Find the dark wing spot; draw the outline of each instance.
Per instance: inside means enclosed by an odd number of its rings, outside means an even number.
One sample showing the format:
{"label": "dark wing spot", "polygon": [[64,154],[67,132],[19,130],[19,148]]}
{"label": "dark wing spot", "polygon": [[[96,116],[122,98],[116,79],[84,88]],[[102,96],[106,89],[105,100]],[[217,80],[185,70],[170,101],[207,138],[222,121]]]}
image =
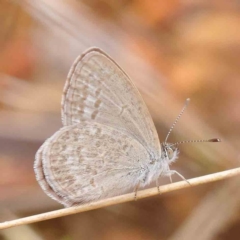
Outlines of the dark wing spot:
{"label": "dark wing spot", "polygon": [[124,145],[123,148],[124,152],[126,150],[128,146],[126,145]]}
{"label": "dark wing spot", "polygon": [[97,100],[94,105],[95,108],[98,108],[100,106],[101,102],[101,100]]}
{"label": "dark wing spot", "polygon": [[95,119],[98,113],[98,111],[96,109],[91,115],[91,119]]}
{"label": "dark wing spot", "polygon": [[95,187],[95,183],[93,177],[90,181],[90,184],[94,187]]}
{"label": "dark wing spot", "polygon": [[99,96],[99,95],[101,91],[101,89],[97,89],[95,92],[96,97]]}

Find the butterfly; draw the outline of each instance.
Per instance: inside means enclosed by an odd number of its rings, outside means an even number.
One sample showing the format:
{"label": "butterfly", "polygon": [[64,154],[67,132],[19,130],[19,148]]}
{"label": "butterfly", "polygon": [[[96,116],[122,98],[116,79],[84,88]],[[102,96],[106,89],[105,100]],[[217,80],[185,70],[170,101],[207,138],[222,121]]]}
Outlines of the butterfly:
{"label": "butterfly", "polygon": [[[69,72],[63,93],[61,111],[63,127],[45,141],[36,154],[34,169],[38,183],[48,196],[68,207],[118,195],[133,189],[136,197],[137,189],[155,181],[158,187],[158,177],[163,176],[170,176],[175,173],[184,177],[174,170],[170,170],[169,165],[178,158],[178,144],[169,144],[166,140],[160,144],[157,132],[150,114],[139,92],[127,74],[119,67],[117,63],[104,52],[97,48],[91,48],[76,59]],[[184,108],[168,133],[167,138],[185,108]],[[207,141],[217,141],[215,138]]]}

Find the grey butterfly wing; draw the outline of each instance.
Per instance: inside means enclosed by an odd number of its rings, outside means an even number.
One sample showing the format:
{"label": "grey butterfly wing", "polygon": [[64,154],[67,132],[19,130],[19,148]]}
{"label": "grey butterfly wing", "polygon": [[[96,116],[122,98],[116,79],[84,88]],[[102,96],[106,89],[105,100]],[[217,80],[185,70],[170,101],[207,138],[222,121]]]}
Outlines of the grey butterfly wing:
{"label": "grey butterfly wing", "polygon": [[126,131],[133,136],[147,148],[152,153],[159,156],[161,152],[160,144],[154,124],[146,106],[139,92],[125,72],[108,56],[102,51],[96,48],[92,48],[87,51],[78,58],[77,58],[70,71],[68,77],[64,90],[62,101],[62,121],[65,126],[75,124],[84,121],[92,121],[96,122]]}
{"label": "grey butterfly wing", "polygon": [[136,186],[143,177],[142,167],[150,161],[150,157],[146,149],[134,138],[127,133],[98,123],[90,122],[77,124],[64,127],[57,132],[43,144],[36,154],[36,159],[34,167],[38,182],[46,193],[51,197],[66,206],[78,205],[82,203],[113,196],[126,192],[126,190]]}

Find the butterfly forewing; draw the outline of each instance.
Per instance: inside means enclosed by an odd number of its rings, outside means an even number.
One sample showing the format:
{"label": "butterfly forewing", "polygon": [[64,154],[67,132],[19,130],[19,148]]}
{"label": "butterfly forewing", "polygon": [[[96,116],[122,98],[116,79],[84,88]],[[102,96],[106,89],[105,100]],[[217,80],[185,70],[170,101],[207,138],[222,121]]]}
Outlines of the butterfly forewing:
{"label": "butterfly forewing", "polygon": [[127,75],[114,61],[101,50],[96,48],[91,48],[76,60],[71,69],[64,90],[62,102],[62,121],[65,126],[71,125],[85,121],[92,121],[113,127],[124,131],[133,136],[154,155],[160,155],[160,145],[156,130],[151,117],[145,104],[140,94]]}
{"label": "butterfly forewing", "polygon": [[117,195],[136,185],[144,176],[141,175],[141,168],[150,161],[148,152],[137,140],[130,135],[117,129],[97,123],[87,122],[63,127],[44,143],[36,155],[35,170],[39,183],[49,196],[67,206],[77,205],[81,203]]}

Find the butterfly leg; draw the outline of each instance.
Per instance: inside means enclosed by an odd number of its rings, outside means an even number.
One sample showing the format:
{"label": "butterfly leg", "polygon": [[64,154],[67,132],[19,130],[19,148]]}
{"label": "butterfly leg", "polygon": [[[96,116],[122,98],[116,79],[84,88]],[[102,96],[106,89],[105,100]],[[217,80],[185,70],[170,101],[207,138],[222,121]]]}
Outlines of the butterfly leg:
{"label": "butterfly leg", "polygon": [[137,192],[139,188],[140,184],[140,180],[139,182],[136,186],[134,190],[134,199],[136,202],[137,198]]}
{"label": "butterfly leg", "polygon": [[169,177],[171,183],[173,183],[171,174]]}
{"label": "butterfly leg", "polygon": [[156,186],[158,190],[158,193],[161,194],[160,188],[158,180],[158,177],[156,180]]}
{"label": "butterfly leg", "polygon": [[182,175],[178,172],[174,170],[171,170],[170,173],[172,174],[176,174],[190,185],[192,184]]}

